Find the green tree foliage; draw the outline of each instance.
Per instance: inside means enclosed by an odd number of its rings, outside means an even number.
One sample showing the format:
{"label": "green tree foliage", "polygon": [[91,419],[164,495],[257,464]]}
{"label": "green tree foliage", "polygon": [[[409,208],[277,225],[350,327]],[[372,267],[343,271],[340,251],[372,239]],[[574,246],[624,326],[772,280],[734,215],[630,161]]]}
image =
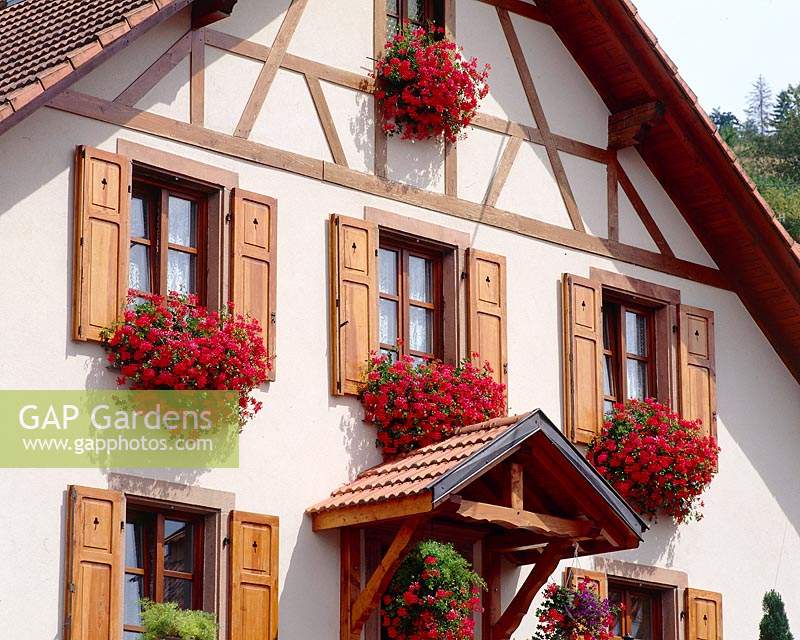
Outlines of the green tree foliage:
{"label": "green tree foliage", "polygon": [[759,640],[793,640],[783,601],[779,593],[774,590],[770,590],[764,596],[762,604],[763,610],[763,616],[759,626]]}
{"label": "green tree foliage", "polygon": [[711,115],[711,119],[717,126],[721,136],[734,151],[783,225],[794,238],[800,240],[800,85],[790,85],[778,94],[773,102],[771,89],[762,76],[758,77],[748,98],[747,119],[743,124],[733,113],[716,108]]}

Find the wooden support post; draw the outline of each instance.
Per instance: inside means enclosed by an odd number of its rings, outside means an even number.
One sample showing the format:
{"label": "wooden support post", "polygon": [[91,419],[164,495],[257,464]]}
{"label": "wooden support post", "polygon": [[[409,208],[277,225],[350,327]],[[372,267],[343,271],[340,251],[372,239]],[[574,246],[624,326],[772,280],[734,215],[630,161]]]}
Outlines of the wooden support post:
{"label": "wooden support post", "polygon": [[509,469],[510,476],[509,481],[509,499],[508,504],[512,509],[520,511],[524,510],[524,500],[523,495],[524,491],[523,478],[523,466],[519,463],[511,463]]}
{"label": "wooden support post", "polygon": [[492,627],[496,624],[500,617],[502,611],[501,594],[501,556],[484,545],[482,554],[482,572],[488,588],[484,593],[484,609],[482,635],[483,640],[491,640]]}
{"label": "wooden support post", "polygon": [[205,82],[205,33],[204,29],[198,29],[191,32],[190,85],[190,122],[195,125],[204,126],[204,104]]}
{"label": "wooden support post", "polygon": [[607,203],[608,225],[608,239],[615,241],[619,241],[619,200],[618,187],[619,189],[616,151],[611,151],[609,161],[607,165]]}
{"label": "wooden support post", "polygon": [[564,553],[570,546],[570,541],[553,541],[548,544],[541,556],[513,599],[496,623],[492,627],[490,636],[483,640],[507,640],[517,628],[528,611],[536,594],[555,570]]}
{"label": "wooden support post", "polygon": [[404,553],[411,543],[414,535],[419,525],[424,519],[423,517],[414,517],[406,520],[395,536],[387,552],[350,609],[350,636],[358,637],[362,627],[388,587]]}
{"label": "wooden support post", "polygon": [[359,640],[360,633],[351,633],[351,613],[352,607],[360,592],[361,584],[361,552],[360,529],[348,528],[341,528],[340,602],[340,640]]}

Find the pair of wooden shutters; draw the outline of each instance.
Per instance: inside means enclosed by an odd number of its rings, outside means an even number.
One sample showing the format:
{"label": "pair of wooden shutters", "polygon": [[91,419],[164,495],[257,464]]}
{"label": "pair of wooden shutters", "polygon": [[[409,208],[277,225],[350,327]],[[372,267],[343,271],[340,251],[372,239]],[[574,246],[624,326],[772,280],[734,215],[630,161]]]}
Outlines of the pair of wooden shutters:
{"label": "pair of wooden shutters", "polygon": [[[722,615],[722,597],[720,593],[697,589],[688,588],[684,590],[683,615],[679,616],[685,621],[685,640],[722,640],[723,636]],[[609,593],[607,573],[570,568],[565,570],[563,581],[565,586],[576,588],[578,582],[587,579],[600,598],[607,598]]]}
{"label": "pair of wooden shutters", "polygon": [[[132,163],[128,157],[84,146],[78,148],[76,157],[75,240],[74,284],[73,288],[74,338],[83,341],[99,341],[101,330],[116,320],[125,304],[128,288],[129,218],[132,186]],[[268,353],[273,356],[275,343],[276,239],[277,204],[275,199],[234,188],[232,201],[230,295],[237,311],[257,319],[262,326]]]}
{"label": "pair of wooden shutters", "polygon": [[[122,640],[124,538],[125,504],[124,495],[117,491],[71,486],[68,490],[66,558],[65,640]],[[229,523],[229,578],[228,582],[229,618],[229,640],[276,640],[278,619],[278,517],[232,511]]]}
{"label": "pair of wooden shutters", "polygon": [[[588,443],[601,430],[603,422],[603,331],[601,311],[603,299],[602,284],[597,281],[565,273],[562,282],[563,333],[564,337],[564,402],[565,432],[577,443]],[[707,433],[716,433],[716,391],[714,355],[714,316],[712,311],[679,304],[677,310],[679,343],[677,368],[679,393],[679,409],[682,416],[688,419],[700,418]],[[667,344],[658,348],[668,349]]]}
{"label": "pair of wooden shutters", "polygon": [[[364,371],[370,352],[378,350],[378,254],[379,230],[375,222],[335,215],[330,218],[330,238],[329,251],[331,299],[332,391],[334,395],[357,394],[363,381]],[[506,383],[507,371],[506,323],[506,265],[504,257],[470,249],[467,256],[468,304],[467,348],[469,353],[480,353],[480,361],[488,361],[494,370],[495,379],[502,383]]]}

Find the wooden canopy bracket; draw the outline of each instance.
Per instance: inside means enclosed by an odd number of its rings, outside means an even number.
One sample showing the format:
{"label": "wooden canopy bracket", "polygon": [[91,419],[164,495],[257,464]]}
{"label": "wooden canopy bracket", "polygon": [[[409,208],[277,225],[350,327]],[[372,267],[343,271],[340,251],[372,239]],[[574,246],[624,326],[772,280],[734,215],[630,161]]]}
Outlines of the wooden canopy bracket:
{"label": "wooden canopy bracket", "polygon": [[571,547],[571,542],[567,540],[551,541],[544,550],[519,590],[495,624],[491,626],[490,637],[485,640],[508,640],[517,628],[528,611],[536,594],[555,570],[567,549]]}
{"label": "wooden canopy bracket", "polygon": [[349,606],[349,625],[342,624],[341,640],[347,640],[354,637],[358,638],[364,624],[378,604],[380,599],[388,587],[405,552],[413,541],[414,536],[420,525],[427,518],[423,516],[415,516],[405,520],[395,536],[388,550],[367,582],[365,587],[355,598]]}
{"label": "wooden canopy bracket", "polygon": [[663,118],[665,111],[664,105],[660,102],[654,101],[609,115],[608,149],[623,149],[641,143],[655,124]]}

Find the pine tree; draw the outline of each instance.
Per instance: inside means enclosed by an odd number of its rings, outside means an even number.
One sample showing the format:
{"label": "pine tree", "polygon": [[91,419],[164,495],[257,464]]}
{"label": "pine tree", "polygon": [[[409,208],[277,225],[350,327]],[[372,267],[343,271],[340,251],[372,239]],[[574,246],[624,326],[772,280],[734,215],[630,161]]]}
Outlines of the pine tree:
{"label": "pine tree", "polygon": [[793,640],[783,601],[779,593],[774,590],[770,590],[764,596],[762,605],[764,614],[760,623],[759,631],[759,640]]}
{"label": "pine tree", "polygon": [[746,112],[749,118],[755,122],[758,132],[762,135],[767,134],[770,126],[772,105],[772,92],[765,78],[760,74],[756,81],[753,83],[751,92],[748,97],[748,105]]}

